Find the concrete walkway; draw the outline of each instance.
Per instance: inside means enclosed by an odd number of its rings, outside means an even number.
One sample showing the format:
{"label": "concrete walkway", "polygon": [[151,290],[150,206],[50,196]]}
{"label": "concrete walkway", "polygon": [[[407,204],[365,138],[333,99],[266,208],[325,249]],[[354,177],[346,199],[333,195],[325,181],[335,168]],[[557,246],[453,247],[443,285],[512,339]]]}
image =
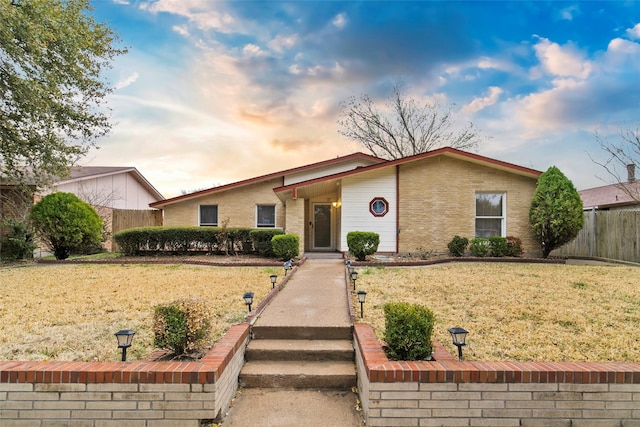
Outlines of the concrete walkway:
{"label": "concrete walkway", "polygon": [[[352,390],[317,390],[240,388],[232,405],[221,426],[234,427],[257,425],[268,427],[311,426],[356,427],[364,425],[363,417],[357,410],[357,394]],[[350,328],[351,324],[349,316],[344,264],[341,259],[308,259],[294,274],[283,289],[271,302],[255,322],[255,326],[262,328]]]}

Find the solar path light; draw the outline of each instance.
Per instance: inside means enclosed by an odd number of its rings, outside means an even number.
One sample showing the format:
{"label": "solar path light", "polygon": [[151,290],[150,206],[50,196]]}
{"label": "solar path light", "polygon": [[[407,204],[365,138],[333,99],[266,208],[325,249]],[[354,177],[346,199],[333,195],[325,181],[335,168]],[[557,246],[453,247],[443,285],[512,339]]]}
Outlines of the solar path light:
{"label": "solar path light", "polygon": [[270,280],[272,285],[272,289],[274,289],[277,279],[277,275],[273,274],[271,275],[270,276]]}
{"label": "solar path light", "polygon": [[285,276],[286,276],[289,270],[292,269],[292,262],[291,260],[287,260],[283,265],[285,272]]}
{"label": "solar path light", "polygon": [[357,271],[353,271],[350,273],[350,277],[353,283],[353,289],[355,292],[356,288],[356,282],[358,274],[358,272]]}
{"label": "solar path light", "polygon": [[448,330],[451,334],[453,340],[453,344],[457,346],[458,350],[458,358],[461,362],[463,360],[462,347],[466,345],[465,341],[468,333],[465,329],[459,327],[455,327]]}
{"label": "solar path light", "polygon": [[117,337],[118,347],[122,349],[122,357],[121,359],[123,362],[126,361],[126,353],[128,348],[131,347],[133,338],[136,332],[132,330],[127,329],[125,330],[121,330],[113,334]]}
{"label": "solar path light", "polygon": [[357,293],[358,302],[360,303],[361,313],[361,318],[363,318],[363,305],[365,302],[366,297],[367,293],[365,291],[361,290],[357,292]]}
{"label": "solar path light", "polygon": [[246,292],[243,294],[243,298],[245,303],[248,307],[248,311],[251,312],[251,306],[253,302],[254,294],[254,292]]}

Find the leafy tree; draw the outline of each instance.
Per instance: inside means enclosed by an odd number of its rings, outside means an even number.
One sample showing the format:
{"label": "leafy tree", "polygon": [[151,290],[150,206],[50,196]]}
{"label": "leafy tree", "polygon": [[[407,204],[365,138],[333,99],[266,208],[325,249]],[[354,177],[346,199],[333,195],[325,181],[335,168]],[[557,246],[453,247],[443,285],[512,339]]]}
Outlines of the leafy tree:
{"label": "leafy tree", "polygon": [[102,221],[94,209],[72,193],[59,192],[48,195],[34,205],[31,211],[31,219],[38,236],[53,250],[55,258],[60,260],[68,258],[71,252],[90,245],[96,245],[102,241]]}
{"label": "leafy tree", "polygon": [[[635,171],[636,165],[640,164],[640,125],[621,130],[617,140],[611,140],[597,133],[595,135],[596,140],[600,147],[608,156],[607,160],[601,163],[592,159],[592,161],[602,167],[609,177],[623,191],[634,200],[640,203],[640,187],[635,180]],[[628,168],[632,168],[631,172]]]}
{"label": "leafy tree", "polygon": [[110,66],[113,59],[126,51],[114,47],[117,38],[107,26],[96,22],[88,13],[91,9],[89,0],[24,0],[20,2],[0,0],[0,106],[0,176],[16,182],[48,183],[54,176],[66,176],[71,165],[94,145],[96,139],[108,133],[111,127],[106,113],[101,108],[105,98],[112,90],[101,76],[103,71]]}
{"label": "leafy tree", "polygon": [[421,153],[446,146],[461,149],[471,149],[477,147],[480,140],[479,133],[471,123],[459,131],[453,130],[455,118],[452,105],[443,111],[437,103],[427,103],[420,105],[417,100],[408,98],[403,94],[401,85],[396,83],[384,109],[380,109],[368,95],[363,95],[359,98],[351,97],[341,103],[341,111],[338,123],[341,127],[339,133],[351,140],[358,142],[374,156],[389,159],[396,159]]}
{"label": "leafy tree", "polygon": [[573,184],[556,166],[551,167],[539,177],[536,189],[532,199],[529,214],[529,219],[536,237],[541,244],[543,257],[547,258],[551,251],[573,240],[584,225],[583,205],[580,196]]}

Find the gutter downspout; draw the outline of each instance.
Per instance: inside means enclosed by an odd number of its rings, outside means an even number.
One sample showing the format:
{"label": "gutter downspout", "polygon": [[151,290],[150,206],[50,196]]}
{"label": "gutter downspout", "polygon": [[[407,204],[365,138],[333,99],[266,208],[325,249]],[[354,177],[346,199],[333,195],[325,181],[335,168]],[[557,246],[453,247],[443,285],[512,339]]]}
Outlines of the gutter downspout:
{"label": "gutter downspout", "polygon": [[396,228],[397,232],[396,237],[396,253],[399,253],[400,225],[399,227],[400,204],[399,184],[400,172],[400,165],[396,165]]}

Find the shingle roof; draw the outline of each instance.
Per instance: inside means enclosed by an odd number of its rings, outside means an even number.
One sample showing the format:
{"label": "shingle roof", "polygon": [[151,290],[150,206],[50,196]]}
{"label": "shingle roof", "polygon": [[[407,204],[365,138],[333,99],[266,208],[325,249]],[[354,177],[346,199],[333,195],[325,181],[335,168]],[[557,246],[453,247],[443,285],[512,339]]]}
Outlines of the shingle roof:
{"label": "shingle roof", "polygon": [[[585,209],[594,208],[604,208],[634,205],[640,204],[630,194],[640,195],[640,182],[636,181],[632,183],[626,183],[614,184],[578,191],[582,200]],[[627,191],[623,188],[626,187]]]}

